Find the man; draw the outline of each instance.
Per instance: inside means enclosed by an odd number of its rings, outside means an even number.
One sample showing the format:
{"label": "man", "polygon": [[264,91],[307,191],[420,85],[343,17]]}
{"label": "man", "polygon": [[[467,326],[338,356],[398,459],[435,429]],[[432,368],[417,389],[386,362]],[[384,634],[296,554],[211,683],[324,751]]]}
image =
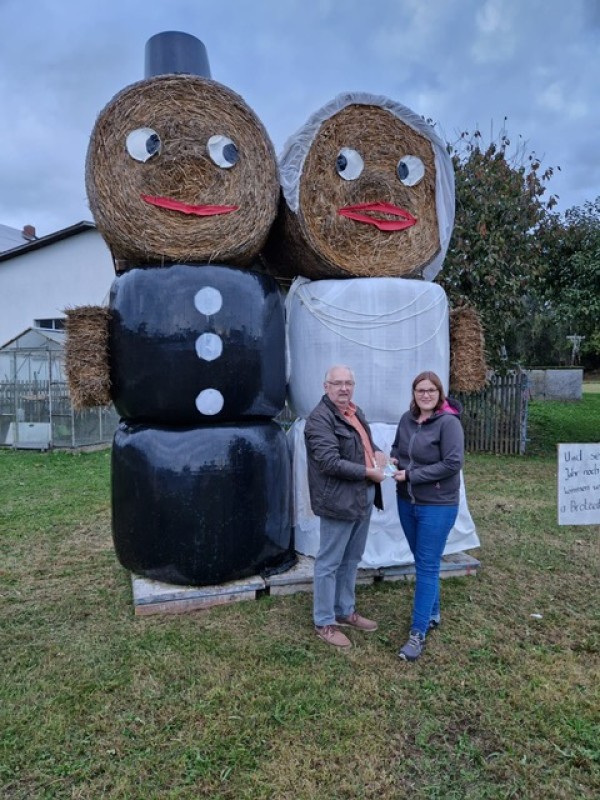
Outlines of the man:
{"label": "man", "polygon": [[351,647],[351,641],[337,626],[344,626],[367,632],[377,630],[377,623],[358,614],[355,609],[355,587],[357,568],[365,548],[372,506],[383,508],[380,483],[384,480],[383,468],[387,457],[373,442],[369,426],[362,412],[352,401],[355,384],[354,374],[349,367],[337,365],[327,371],[324,384],[325,394],[306,420],[305,431],[308,466],[308,479],[312,510],[320,519],[320,546],[315,560],[314,577],[314,622],[317,636],[331,645],[342,648]]}

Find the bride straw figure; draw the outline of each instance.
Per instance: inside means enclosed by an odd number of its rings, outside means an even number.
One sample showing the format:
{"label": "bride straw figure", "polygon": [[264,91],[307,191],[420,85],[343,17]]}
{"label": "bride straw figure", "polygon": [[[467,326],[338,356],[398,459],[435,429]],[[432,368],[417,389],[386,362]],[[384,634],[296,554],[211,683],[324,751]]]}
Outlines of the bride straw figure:
{"label": "bride straw figure", "polygon": [[[452,313],[452,337],[447,296],[434,279],[442,268],[454,223],[454,175],[450,155],[430,124],[419,115],[394,100],[381,96],[358,92],[339,95],[320,109],[288,140],[279,159],[281,190],[280,211],[265,249],[271,273],[293,279],[287,299],[288,401],[298,418],[290,433],[294,450],[296,548],[313,556],[318,546],[318,523],[309,506],[302,432],[304,421],[320,397],[320,377],[330,363],[352,363],[359,389],[357,400],[372,424],[373,434],[381,446],[390,450],[400,409],[408,407],[413,376],[426,369],[436,371],[446,389],[481,390],[486,380],[482,330],[476,313],[468,308]],[[384,481],[385,512],[373,515],[362,566],[377,567],[408,563],[413,558],[398,525],[393,481]],[[460,512],[445,552],[456,552],[480,544],[461,489]],[[469,382],[457,385],[465,374]]]}

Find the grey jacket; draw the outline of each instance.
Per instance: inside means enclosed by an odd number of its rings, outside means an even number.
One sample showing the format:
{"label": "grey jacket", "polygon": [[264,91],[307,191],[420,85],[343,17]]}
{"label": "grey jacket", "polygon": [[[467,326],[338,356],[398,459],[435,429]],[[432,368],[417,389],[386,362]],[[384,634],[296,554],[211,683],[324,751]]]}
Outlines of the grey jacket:
{"label": "grey jacket", "polygon": [[398,459],[398,468],[407,470],[407,482],[397,483],[397,494],[404,499],[419,505],[455,505],[459,504],[460,472],[464,462],[464,435],[462,426],[458,415],[462,409],[457,401],[449,400],[444,407],[420,424],[410,411],[405,413],[400,420],[391,449],[390,456]]}
{"label": "grey jacket", "polygon": [[[307,452],[309,492],[314,515],[346,520],[355,520],[367,517],[371,512],[371,506],[368,502],[367,488],[373,484],[365,478],[365,457],[360,435],[325,394],[307,419],[304,432]],[[357,409],[356,415],[369,436],[374,452],[382,450],[373,443],[369,426],[361,410]],[[382,509],[383,504],[380,484],[375,484],[375,506]]]}

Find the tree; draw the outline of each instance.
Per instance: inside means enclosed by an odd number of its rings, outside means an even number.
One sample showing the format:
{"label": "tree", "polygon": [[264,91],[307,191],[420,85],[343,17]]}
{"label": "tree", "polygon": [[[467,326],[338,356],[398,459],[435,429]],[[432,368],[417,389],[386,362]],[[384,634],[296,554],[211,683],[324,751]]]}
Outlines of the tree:
{"label": "tree", "polygon": [[528,367],[544,367],[570,364],[570,359],[572,347],[568,339],[569,330],[557,316],[549,305],[541,303],[538,297],[532,294],[526,300],[528,307],[528,316],[513,327],[507,333],[508,349],[515,354],[519,363]]}
{"label": "tree", "polygon": [[548,218],[539,233],[543,252],[543,269],[540,279],[539,292],[549,309],[569,335],[585,336],[581,354],[600,364],[600,196],[594,202],[587,201],[583,207],[575,207],[567,211],[563,221],[554,217]]}
{"label": "tree", "polygon": [[556,197],[552,196],[545,200],[546,185],[555,170],[551,167],[542,170],[541,160],[533,153],[526,154],[524,142],[511,154],[508,134],[503,130],[497,140],[483,147],[481,132],[462,133],[457,143],[448,147],[454,162],[456,181],[456,213],[454,233],[444,267],[438,278],[455,308],[468,303],[478,310],[483,321],[489,365],[499,367],[505,359],[509,331],[532,312],[524,299],[533,294],[542,269],[541,248],[536,232],[556,204]]}

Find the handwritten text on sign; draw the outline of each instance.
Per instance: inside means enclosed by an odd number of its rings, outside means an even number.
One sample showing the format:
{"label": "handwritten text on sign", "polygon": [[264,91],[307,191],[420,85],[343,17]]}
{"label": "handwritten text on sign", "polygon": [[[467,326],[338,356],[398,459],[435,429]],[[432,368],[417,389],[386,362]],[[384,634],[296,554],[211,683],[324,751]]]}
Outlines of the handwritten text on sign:
{"label": "handwritten text on sign", "polygon": [[558,444],[558,525],[589,525],[600,524],[600,443],[593,444]]}

